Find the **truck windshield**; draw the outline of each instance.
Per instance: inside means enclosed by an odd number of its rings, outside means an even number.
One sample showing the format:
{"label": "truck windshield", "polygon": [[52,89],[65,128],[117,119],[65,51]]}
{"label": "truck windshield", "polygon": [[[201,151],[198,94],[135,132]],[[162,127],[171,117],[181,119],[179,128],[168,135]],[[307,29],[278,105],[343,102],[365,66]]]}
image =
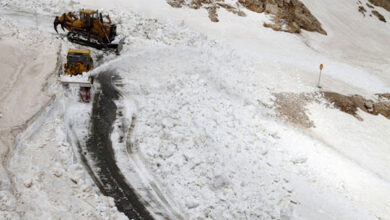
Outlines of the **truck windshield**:
{"label": "truck windshield", "polygon": [[76,63],[76,62],[80,62],[84,64],[85,65],[87,64],[87,60],[88,60],[87,56],[83,54],[71,54],[73,55],[69,55],[68,59],[68,63],[72,65]]}
{"label": "truck windshield", "polygon": [[96,19],[98,18],[98,13],[93,13],[95,14],[91,14],[91,18]]}

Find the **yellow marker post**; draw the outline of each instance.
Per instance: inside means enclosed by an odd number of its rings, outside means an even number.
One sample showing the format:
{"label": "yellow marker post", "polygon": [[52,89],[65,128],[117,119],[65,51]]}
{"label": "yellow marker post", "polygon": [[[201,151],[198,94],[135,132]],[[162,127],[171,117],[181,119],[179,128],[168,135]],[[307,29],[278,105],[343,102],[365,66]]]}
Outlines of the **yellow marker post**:
{"label": "yellow marker post", "polygon": [[317,86],[319,88],[321,88],[320,84],[321,76],[324,65],[322,64],[320,64],[320,72],[318,81]]}

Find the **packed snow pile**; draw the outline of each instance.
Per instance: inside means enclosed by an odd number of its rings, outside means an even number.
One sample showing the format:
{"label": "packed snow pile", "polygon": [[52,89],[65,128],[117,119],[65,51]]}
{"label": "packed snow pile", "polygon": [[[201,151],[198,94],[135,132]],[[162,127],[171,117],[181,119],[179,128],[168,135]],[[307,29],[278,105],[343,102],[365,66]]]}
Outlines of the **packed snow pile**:
{"label": "packed snow pile", "polygon": [[[132,100],[131,105],[137,108],[132,112],[135,118],[134,129],[131,134],[131,153],[139,154],[146,166],[162,183],[162,191],[176,202],[181,211],[191,218],[225,218],[229,219],[240,218],[279,219],[285,215],[290,215],[292,189],[289,185],[289,178],[279,170],[282,165],[275,161],[275,143],[278,137],[264,125],[261,107],[256,100],[250,97],[251,87],[244,90],[246,83],[234,73],[239,72],[245,76],[247,70],[241,65],[238,57],[223,68],[216,64],[225,63],[231,56],[228,51],[215,54],[203,53],[208,47],[163,47],[159,49],[150,49],[141,53],[129,55],[114,63],[123,73],[125,86],[123,87],[124,99]],[[231,78],[238,77],[235,87],[222,79],[226,77]],[[159,106],[165,106],[160,111]],[[150,76],[155,80],[149,81]],[[207,58],[208,62],[201,62]]]}
{"label": "packed snow pile", "polygon": [[[118,28],[119,38],[126,37],[122,55],[108,54],[91,49],[96,68],[89,75],[96,76],[111,70],[118,74],[117,81],[111,80],[120,94],[110,115],[115,115],[110,138],[113,155],[126,183],[132,188],[154,218],[159,219],[390,219],[390,190],[389,136],[390,128],[388,95],[390,91],[389,67],[390,59],[390,24],[362,16],[356,7],[373,5],[366,0],[347,2],[336,0],[312,1],[173,1],[159,0],[142,1],[68,0],[34,0],[25,2],[1,0],[0,19],[0,65],[4,79],[0,84],[0,153],[2,162],[0,192],[0,218],[9,219],[126,219],[125,215],[117,210],[114,199],[103,195],[83,158],[91,156],[81,147],[91,136],[92,103],[88,104],[79,102],[77,87],[63,87],[57,80],[58,70],[68,48],[84,48],[68,42],[64,34],[55,34],[52,23],[55,17],[65,12],[88,8],[108,12]],[[275,29],[301,33],[293,35],[274,31],[261,25],[271,21]],[[322,91],[316,87],[321,62],[325,65],[321,79]],[[383,8],[374,7],[388,21],[390,14]],[[188,8],[205,8],[214,22],[210,22],[204,10],[192,10]],[[92,90],[100,88],[95,82]]]}

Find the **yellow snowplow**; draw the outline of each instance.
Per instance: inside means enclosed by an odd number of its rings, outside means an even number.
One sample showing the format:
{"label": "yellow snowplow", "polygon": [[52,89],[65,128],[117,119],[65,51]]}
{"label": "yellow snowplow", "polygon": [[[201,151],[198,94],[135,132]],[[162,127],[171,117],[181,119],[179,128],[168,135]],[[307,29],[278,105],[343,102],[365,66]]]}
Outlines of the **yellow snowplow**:
{"label": "yellow snowplow", "polygon": [[93,67],[93,61],[90,55],[90,50],[69,49],[67,56],[67,62],[64,66],[65,72],[64,70],[65,75],[73,76],[82,74],[82,73],[90,71]]}
{"label": "yellow snowplow", "polygon": [[93,69],[93,61],[90,50],[78,49],[69,49],[68,51],[66,64],[65,62],[64,66],[64,70],[60,70],[59,77],[60,82],[68,87],[70,85],[74,85],[79,86],[79,93],[80,99],[84,102],[89,102],[90,98],[90,89],[93,83],[93,78],[88,72]]}

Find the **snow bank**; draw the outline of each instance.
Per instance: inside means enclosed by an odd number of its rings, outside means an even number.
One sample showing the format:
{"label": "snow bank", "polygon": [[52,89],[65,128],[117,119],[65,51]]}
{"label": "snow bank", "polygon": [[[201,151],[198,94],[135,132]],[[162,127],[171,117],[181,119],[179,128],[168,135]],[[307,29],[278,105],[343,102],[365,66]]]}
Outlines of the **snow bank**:
{"label": "snow bank", "polygon": [[[118,67],[125,84],[123,88],[124,99],[130,99],[136,107],[133,114],[135,118],[134,130],[131,134],[131,149],[126,150],[140,158],[151,174],[157,178],[163,193],[176,201],[181,211],[191,218],[245,218],[243,217],[266,219],[284,215],[290,204],[291,192],[286,177],[280,175],[278,166],[269,152],[274,147],[275,135],[261,125],[264,113],[253,95],[253,87],[245,88],[248,83],[240,79],[247,74],[245,66],[240,63],[240,59],[229,52],[207,51],[207,47],[180,47],[176,46],[145,50],[138,53],[131,53],[110,65]],[[225,67],[219,63],[226,63]],[[205,40],[203,45],[208,45]]]}
{"label": "snow bank", "polygon": [[[0,81],[0,150],[0,156],[2,163],[0,167],[0,174],[1,178],[0,185],[0,203],[1,207],[0,214],[0,218],[10,218],[14,219],[19,217],[17,208],[20,202],[15,195],[14,183],[12,177],[7,169],[7,163],[9,159],[9,154],[13,152],[15,143],[18,134],[28,126],[29,124],[46,105],[50,103],[53,92],[48,88],[47,84],[56,65],[56,50],[52,46],[39,44],[29,39],[23,40],[25,33],[22,34],[9,23],[0,17],[0,24],[10,29],[0,29],[0,67],[2,77]],[[38,53],[38,47],[43,53]]]}
{"label": "snow bank", "polygon": [[[126,218],[116,208],[112,199],[102,196],[100,192],[86,172],[78,158],[77,147],[73,146],[69,118],[73,119],[73,127],[80,126],[85,129],[76,131],[81,135],[86,135],[89,119],[89,106],[78,102],[78,87],[65,92],[57,79],[58,66],[63,64],[59,62],[58,56],[64,56],[59,50],[60,41],[48,34],[27,26],[22,22],[0,15],[0,23],[3,28],[0,29],[0,45],[2,49],[0,52],[2,75],[0,83],[0,141],[1,145],[0,156],[5,167],[0,167],[1,180],[0,185],[0,219],[56,219],[60,218],[73,219],[122,219]],[[23,13],[17,15],[23,17]]]}

